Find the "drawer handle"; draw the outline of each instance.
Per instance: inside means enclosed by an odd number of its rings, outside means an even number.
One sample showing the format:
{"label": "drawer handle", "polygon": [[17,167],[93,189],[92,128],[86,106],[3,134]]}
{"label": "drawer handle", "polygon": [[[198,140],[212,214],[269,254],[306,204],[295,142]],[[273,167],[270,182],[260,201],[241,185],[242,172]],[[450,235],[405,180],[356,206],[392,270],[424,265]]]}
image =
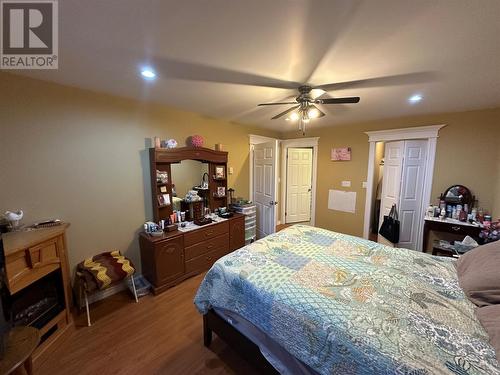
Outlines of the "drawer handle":
{"label": "drawer handle", "polygon": [[210,249],[214,247],[215,246],[211,244],[212,245],[209,245],[205,248]]}
{"label": "drawer handle", "polygon": [[207,231],[205,234],[205,236],[211,236],[213,233],[213,231]]}
{"label": "drawer handle", "polygon": [[451,230],[458,231],[462,228],[459,226],[452,226],[451,228],[453,229]]}
{"label": "drawer handle", "polygon": [[212,259],[212,257],[211,256],[207,256],[206,259],[207,261],[211,261]]}
{"label": "drawer handle", "polygon": [[175,251],[176,248],[174,247],[164,247],[163,246],[162,251],[166,253],[171,254]]}

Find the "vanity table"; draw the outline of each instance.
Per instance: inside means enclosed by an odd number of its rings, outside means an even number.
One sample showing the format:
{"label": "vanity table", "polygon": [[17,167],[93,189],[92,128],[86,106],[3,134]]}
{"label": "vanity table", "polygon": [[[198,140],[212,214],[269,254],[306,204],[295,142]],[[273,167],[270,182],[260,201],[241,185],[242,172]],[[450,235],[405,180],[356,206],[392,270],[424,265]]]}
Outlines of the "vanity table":
{"label": "vanity table", "polygon": [[[423,235],[423,240],[424,250],[427,249],[430,230],[431,231],[446,233],[450,233],[462,236],[462,238],[468,235],[473,238],[477,241],[479,239],[479,235],[482,229],[480,226],[475,225],[465,222],[461,222],[457,220],[446,218],[444,221],[439,218],[432,218],[426,217],[425,219]],[[435,251],[433,250],[433,256],[438,254],[439,250]]]}
{"label": "vanity table", "polygon": [[[429,235],[430,231],[445,233],[449,233],[457,235],[461,237],[461,239],[468,235],[477,241],[482,228],[481,226],[467,222],[447,217],[442,220],[438,217],[425,217],[423,233],[423,249],[426,250],[428,245]],[[475,198],[467,187],[460,185],[453,185],[446,190],[441,196],[441,200],[446,206],[451,208],[459,206],[463,207],[467,205],[470,212],[472,210],[472,206],[475,202]],[[437,248],[433,248],[433,255],[437,255],[438,253],[447,252]]]}
{"label": "vanity table", "polygon": [[[143,275],[151,282],[155,294],[160,293],[190,277],[208,270],[216,260],[232,251],[244,246],[245,242],[245,215],[235,213],[232,217],[226,219],[220,218],[209,224],[201,226],[190,223],[171,232],[164,232],[161,236],[157,237],[144,232],[140,234],[139,239]],[[173,211],[172,203],[160,205],[157,196],[161,194],[168,195],[168,199],[163,199],[164,202],[173,202],[172,188],[174,184],[178,195],[181,185],[185,189],[179,196],[184,196],[187,190],[196,189],[205,174],[208,174],[208,186],[205,190],[205,203],[212,212],[216,209],[227,206],[227,180],[225,175],[228,153],[202,148],[185,147],[173,149],[150,149],[150,160],[153,214],[155,222],[168,219]],[[159,182],[156,176],[160,173],[169,178]]]}

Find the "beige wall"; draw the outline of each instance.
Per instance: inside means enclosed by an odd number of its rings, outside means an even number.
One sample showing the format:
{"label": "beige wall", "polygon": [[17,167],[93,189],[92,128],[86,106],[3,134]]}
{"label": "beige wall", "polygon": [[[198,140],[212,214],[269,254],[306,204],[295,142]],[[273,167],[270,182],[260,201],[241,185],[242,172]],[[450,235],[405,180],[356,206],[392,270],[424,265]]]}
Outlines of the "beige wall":
{"label": "beige wall", "polygon": [[[361,183],[366,180],[369,143],[365,131],[439,124],[448,124],[440,131],[438,141],[432,193],[432,197],[436,198],[450,185],[459,183],[469,187],[479,200],[479,206],[491,211],[495,207],[494,216],[500,216],[500,200],[499,195],[500,181],[498,163],[494,162],[499,148],[500,130],[500,108],[487,110],[419,116],[354,124],[338,127],[314,128],[314,124],[310,125],[306,136],[319,137],[317,198],[316,213],[316,225],[340,232],[361,236],[363,231],[365,191]],[[350,191],[357,191],[356,214],[333,211],[327,208],[328,189],[346,189],[341,187],[341,180],[350,180],[352,184]],[[330,151],[331,147],[352,147],[352,160],[347,162],[330,162]],[[294,138],[297,134],[289,133],[281,137]]]}
{"label": "beige wall", "polygon": [[181,146],[189,135],[199,134],[205,137],[205,145],[211,149],[218,142],[225,144],[230,156],[228,166],[234,167],[234,174],[228,176],[228,186],[235,188],[238,196],[248,197],[249,174],[248,151],[248,133],[276,136],[273,132],[212,119],[195,114],[88,91],[62,86],[0,72],[0,212],[19,208],[25,211],[24,224],[47,218],[60,218],[72,223],[68,233],[70,261],[71,266],[88,256],[104,250],[119,249],[140,265],[137,235],[144,221],[152,218],[147,147],[151,145],[150,137],[175,138]]}

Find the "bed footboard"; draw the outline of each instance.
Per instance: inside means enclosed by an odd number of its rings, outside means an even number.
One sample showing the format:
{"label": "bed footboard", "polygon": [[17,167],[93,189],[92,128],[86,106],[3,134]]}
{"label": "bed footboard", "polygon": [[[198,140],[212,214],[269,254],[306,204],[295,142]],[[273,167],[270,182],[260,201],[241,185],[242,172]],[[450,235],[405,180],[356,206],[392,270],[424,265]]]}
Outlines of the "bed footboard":
{"label": "bed footboard", "polygon": [[203,342],[206,347],[210,346],[212,339],[212,333],[214,332],[242,357],[245,359],[255,367],[263,374],[275,375],[280,374],[265,358],[260,351],[259,347],[235,328],[210,309],[203,317]]}

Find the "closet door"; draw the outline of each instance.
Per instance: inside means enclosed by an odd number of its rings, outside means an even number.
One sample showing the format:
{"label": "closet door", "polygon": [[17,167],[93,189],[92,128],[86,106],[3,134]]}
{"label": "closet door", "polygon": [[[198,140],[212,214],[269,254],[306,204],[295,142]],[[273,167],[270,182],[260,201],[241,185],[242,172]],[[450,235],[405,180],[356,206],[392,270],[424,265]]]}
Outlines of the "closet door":
{"label": "closet door", "polygon": [[397,247],[401,247],[416,250],[418,229],[423,224],[421,219],[423,210],[422,203],[422,198],[427,155],[427,140],[410,140],[405,141],[404,158],[401,181],[400,203],[398,208],[398,212],[400,221],[400,241]]}
{"label": "closet door", "polygon": [[[401,181],[404,149],[405,141],[396,141],[394,142],[388,142],[385,144],[384,163],[384,172],[382,186],[381,205],[380,212],[379,229],[382,224],[384,215],[388,215],[393,204],[396,204],[399,213],[399,201],[401,186]],[[387,244],[387,241],[380,234],[378,237],[380,242]]]}

